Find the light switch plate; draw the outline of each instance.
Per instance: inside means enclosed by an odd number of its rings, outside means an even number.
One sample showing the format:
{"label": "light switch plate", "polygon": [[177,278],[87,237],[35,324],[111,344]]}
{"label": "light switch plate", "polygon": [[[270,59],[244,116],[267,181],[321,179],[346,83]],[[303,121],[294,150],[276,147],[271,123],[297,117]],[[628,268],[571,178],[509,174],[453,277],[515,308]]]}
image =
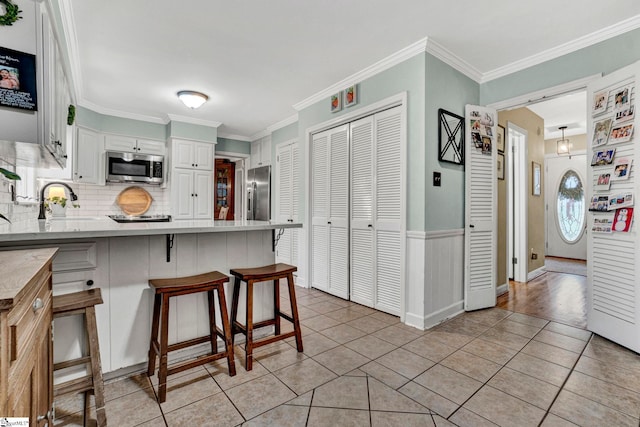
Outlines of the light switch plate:
{"label": "light switch plate", "polygon": [[439,172],[435,172],[434,170],[433,177],[433,186],[441,186],[441,173]]}

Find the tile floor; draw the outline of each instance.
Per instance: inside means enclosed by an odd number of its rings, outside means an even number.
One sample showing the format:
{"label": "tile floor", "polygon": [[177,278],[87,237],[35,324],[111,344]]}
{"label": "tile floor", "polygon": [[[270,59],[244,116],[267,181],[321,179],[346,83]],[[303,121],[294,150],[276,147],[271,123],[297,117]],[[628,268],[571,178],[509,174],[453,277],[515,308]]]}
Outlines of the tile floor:
{"label": "tile floor", "polygon": [[[167,402],[157,404],[157,378],[141,374],[108,382],[105,386],[107,418],[110,426],[390,426],[573,426],[640,426],[640,356],[585,330],[497,308],[463,314],[430,330],[423,332],[401,324],[397,318],[317,291],[297,288],[298,303],[303,327],[304,353],[298,354],[292,338],[256,350],[253,371],[244,371],[244,351],[236,345],[237,375],[229,378],[224,361],[169,376]],[[56,401],[56,426],[82,425],[81,399],[71,396]],[[283,306],[288,307],[285,287],[282,287]]]}

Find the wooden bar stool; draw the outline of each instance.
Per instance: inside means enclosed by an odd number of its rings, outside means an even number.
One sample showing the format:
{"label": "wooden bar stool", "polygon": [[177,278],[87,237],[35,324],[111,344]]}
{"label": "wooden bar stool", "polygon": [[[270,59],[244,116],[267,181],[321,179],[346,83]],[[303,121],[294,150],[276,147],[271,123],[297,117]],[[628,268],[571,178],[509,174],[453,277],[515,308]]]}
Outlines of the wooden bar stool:
{"label": "wooden bar stool", "polygon": [[[235,332],[242,332],[246,337],[246,371],[252,370],[253,349],[294,336],[296,337],[296,345],[298,352],[303,352],[302,338],[295,294],[293,272],[297,271],[297,267],[281,263],[277,264],[254,268],[231,269],[231,274],[235,277],[232,304],[232,318],[231,322],[233,339],[235,339]],[[261,282],[274,280],[274,319],[253,323],[253,285],[257,282]],[[292,317],[280,311],[279,279],[287,278]],[[244,326],[237,321],[237,317],[240,287],[242,281],[247,282],[246,305],[246,322]],[[253,341],[253,329],[275,325],[275,336],[267,337]],[[281,317],[293,323],[294,331],[281,334]]]}
{"label": "wooden bar stool", "polygon": [[[224,283],[229,281],[229,277],[219,272],[215,271],[189,277],[149,280],[149,284],[155,291],[153,318],[147,375],[152,376],[155,371],[156,355],[160,358],[159,375],[159,399],[160,403],[166,402],[167,384],[167,376],[226,357],[228,361],[229,376],[236,374],[231,332],[228,316],[224,290]],[[209,322],[209,335],[168,345],[169,304],[170,298],[199,292],[207,292],[208,296]],[[212,353],[168,366],[168,352],[181,349],[210,341]],[[214,292],[217,290],[222,322],[222,331],[216,325]],[[217,336],[223,339],[225,346],[225,352],[217,353]],[[160,337],[158,342],[158,333],[160,328]]]}
{"label": "wooden bar stool", "polygon": [[95,311],[95,305],[103,303],[100,288],[83,291],[53,297],[53,319],[74,315],[83,315],[88,341],[88,355],[75,359],[54,364],[54,371],[74,366],[86,364],[91,365],[86,376],[54,385],[54,397],[70,393],[77,393],[84,392],[84,412],[82,417],[86,426],[89,412],[89,394],[93,393],[95,398],[97,421],[98,426],[107,426],[104,396],[104,386],[101,367],[99,344]]}

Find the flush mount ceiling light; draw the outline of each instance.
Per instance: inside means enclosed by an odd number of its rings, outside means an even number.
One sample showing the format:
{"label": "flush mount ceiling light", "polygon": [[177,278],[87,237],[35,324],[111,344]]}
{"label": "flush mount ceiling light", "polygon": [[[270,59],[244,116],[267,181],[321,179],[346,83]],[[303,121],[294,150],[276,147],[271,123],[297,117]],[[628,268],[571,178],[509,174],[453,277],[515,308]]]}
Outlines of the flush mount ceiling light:
{"label": "flush mount ceiling light", "polygon": [[571,155],[570,151],[571,149],[571,142],[567,139],[565,139],[564,134],[565,129],[567,129],[567,126],[562,126],[557,129],[561,130],[562,134],[562,138],[561,140],[557,140],[557,154],[560,155]]}
{"label": "flush mount ceiling light", "polygon": [[178,98],[188,107],[192,109],[196,109],[203,105],[208,99],[208,96],[202,93],[195,91],[179,91],[177,94]]}

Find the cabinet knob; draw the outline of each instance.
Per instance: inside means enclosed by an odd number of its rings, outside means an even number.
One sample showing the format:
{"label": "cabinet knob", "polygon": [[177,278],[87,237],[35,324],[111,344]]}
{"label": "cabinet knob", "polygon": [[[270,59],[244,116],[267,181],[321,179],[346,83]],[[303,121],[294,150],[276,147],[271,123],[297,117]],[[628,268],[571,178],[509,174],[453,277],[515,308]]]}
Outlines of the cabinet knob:
{"label": "cabinet knob", "polygon": [[330,225],[331,223],[331,221],[329,221],[326,223]]}
{"label": "cabinet knob", "polygon": [[195,164],[195,167],[198,167],[198,164]]}
{"label": "cabinet knob", "polygon": [[198,194],[196,192],[195,197],[198,197]]}
{"label": "cabinet knob", "polygon": [[66,155],[61,156],[66,159],[69,157]]}
{"label": "cabinet knob", "polygon": [[43,300],[40,298],[36,298],[33,303],[32,308],[34,312],[38,311],[40,309],[44,306]]}
{"label": "cabinet knob", "polygon": [[82,179],[84,177],[80,175],[79,178],[80,179]]}
{"label": "cabinet knob", "polygon": [[86,283],[86,285],[90,287],[94,285],[94,281],[90,279],[90,281],[89,279]]}
{"label": "cabinet knob", "polygon": [[371,228],[374,226],[372,224],[368,224],[368,227]]}
{"label": "cabinet knob", "polygon": [[38,415],[36,419],[38,423],[45,420],[49,420],[51,417],[51,411],[47,411],[47,413],[43,415]]}
{"label": "cabinet knob", "polygon": [[195,164],[192,163],[192,167],[195,167]]}
{"label": "cabinet knob", "polygon": [[191,197],[194,197],[195,196],[193,192],[191,195]]}

